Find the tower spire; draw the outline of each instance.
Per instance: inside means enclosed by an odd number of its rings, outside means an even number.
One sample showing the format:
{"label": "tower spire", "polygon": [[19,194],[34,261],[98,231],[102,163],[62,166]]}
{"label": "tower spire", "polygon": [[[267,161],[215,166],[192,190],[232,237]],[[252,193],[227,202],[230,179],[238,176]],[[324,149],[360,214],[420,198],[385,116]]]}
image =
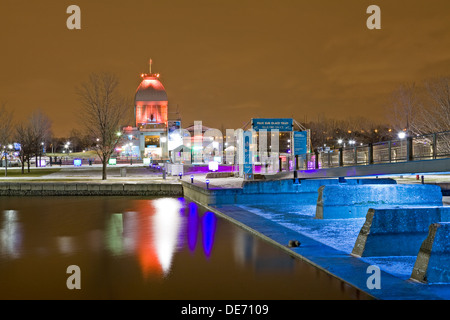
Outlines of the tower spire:
{"label": "tower spire", "polygon": [[152,59],[150,58],[149,62],[149,66],[150,76],[152,74],[151,70],[152,64]]}

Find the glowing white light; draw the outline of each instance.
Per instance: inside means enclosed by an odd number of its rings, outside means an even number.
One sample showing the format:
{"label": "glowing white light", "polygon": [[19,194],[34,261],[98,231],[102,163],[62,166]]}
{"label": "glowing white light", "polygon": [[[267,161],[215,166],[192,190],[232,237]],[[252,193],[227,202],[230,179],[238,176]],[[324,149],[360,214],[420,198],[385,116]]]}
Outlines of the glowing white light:
{"label": "glowing white light", "polygon": [[181,219],[180,212],[181,204],[177,199],[167,198],[160,198],[162,199],[153,200],[153,204],[156,210],[154,217],[153,228],[158,259],[165,275],[169,272],[176,247],[180,229]]}
{"label": "glowing white light", "polygon": [[217,171],[218,169],[218,162],[216,161],[210,161],[208,164],[208,166],[209,170],[213,171]]}
{"label": "glowing white light", "polygon": [[398,135],[398,136],[400,139],[404,139],[406,137],[406,133],[402,131],[403,132],[399,132]]}

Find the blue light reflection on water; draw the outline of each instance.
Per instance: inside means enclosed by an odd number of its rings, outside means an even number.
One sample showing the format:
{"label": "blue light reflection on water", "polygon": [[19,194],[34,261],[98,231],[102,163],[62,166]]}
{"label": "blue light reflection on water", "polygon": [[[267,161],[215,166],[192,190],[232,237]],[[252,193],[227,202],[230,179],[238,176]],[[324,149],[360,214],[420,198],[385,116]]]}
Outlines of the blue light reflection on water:
{"label": "blue light reflection on water", "polygon": [[202,220],[203,250],[206,256],[208,257],[212,254],[211,253],[214,243],[214,237],[216,229],[216,221],[217,219],[214,213],[208,211],[207,213],[206,211],[202,219]]}
{"label": "blue light reflection on water", "polygon": [[192,202],[190,203],[189,204],[187,229],[188,245],[190,251],[194,251],[196,247],[197,242],[198,224],[199,224],[198,217],[198,205]]}

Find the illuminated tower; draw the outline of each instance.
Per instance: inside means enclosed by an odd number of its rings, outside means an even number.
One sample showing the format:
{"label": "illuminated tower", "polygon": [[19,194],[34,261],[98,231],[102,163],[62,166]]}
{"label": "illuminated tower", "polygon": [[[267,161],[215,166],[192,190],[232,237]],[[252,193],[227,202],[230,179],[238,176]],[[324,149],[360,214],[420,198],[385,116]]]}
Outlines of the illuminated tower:
{"label": "illuminated tower", "polygon": [[168,159],[167,131],[168,127],[168,98],[164,87],[160,81],[160,74],[151,73],[151,68],[152,60],[150,60],[150,74],[141,74],[142,80],[137,89],[135,96],[135,105],[134,109],[135,119],[135,125],[140,133],[140,144],[141,156],[146,157],[152,157],[152,159]]}

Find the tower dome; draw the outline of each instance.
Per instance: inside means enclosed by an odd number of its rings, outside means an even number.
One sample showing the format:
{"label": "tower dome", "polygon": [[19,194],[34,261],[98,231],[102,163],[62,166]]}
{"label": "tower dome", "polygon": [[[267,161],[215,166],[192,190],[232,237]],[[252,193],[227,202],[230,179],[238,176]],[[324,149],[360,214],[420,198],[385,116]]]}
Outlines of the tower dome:
{"label": "tower dome", "polygon": [[152,128],[167,127],[168,121],[168,98],[164,87],[159,78],[159,74],[151,74],[141,74],[142,80],[136,91],[135,98],[135,125],[139,128]]}
{"label": "tower dome", "polygon": [[135,97],[135,102],[142,101],[152,101],[154,102],[158,101],[162,101],[167,102],[168,100],[166,92],[164,87],[159,79],[159,74],[141,74],[142,80],[136,92]]}

